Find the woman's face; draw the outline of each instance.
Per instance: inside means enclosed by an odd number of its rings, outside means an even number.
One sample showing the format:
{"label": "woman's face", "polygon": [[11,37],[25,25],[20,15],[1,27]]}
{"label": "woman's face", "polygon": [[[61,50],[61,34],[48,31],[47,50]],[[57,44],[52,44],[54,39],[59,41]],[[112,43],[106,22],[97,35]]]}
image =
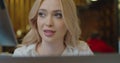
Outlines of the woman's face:
{"label": "woman's face", "polygon": [[38,17],[37,22],[38,30],[42,39],[42,41],[52,41],[63,40],[65,35],[67,31],[66,27],[63,20],[63,17],[61,9],[59,0],[44,0],[44,1],[40,7],[38,13]]}

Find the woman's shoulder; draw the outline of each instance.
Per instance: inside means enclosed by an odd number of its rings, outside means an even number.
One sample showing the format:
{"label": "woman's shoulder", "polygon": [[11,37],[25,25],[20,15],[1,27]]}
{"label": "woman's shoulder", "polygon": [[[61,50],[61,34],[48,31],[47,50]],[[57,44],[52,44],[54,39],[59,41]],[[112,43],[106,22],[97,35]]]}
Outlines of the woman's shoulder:
{"label": "woman's shoulder", "polygon": [[74,46],[67,45],[67,46],[62,55],[65,56],[84,56],[93,55],[93,53],[90,49],[86,42],[82,41],[78,41],[80,42],[76,45],[78,46],[72,47]]}
{"label": "woman's shoulder", "polygon": [[30,44],[32,45],[21,45],[20,47],[16,48],[13,54],[13,56],[29,56],[30,53],[31,55],[31,51],[32,53],[34,49],[35,51],[35,44]]}
{"label": "woman's shoulder", "polygon": [[81,49],[85,50],[89,48],[88,44],[84,41],[78,41],[78,45],[77,46]]}
{"label": "woman's shoulder", "polygon": [[78,48],[77,49],[79,50],[79,54],[82,55],[93,55],[93,53],[86,42],[84,41],[78,41]]}

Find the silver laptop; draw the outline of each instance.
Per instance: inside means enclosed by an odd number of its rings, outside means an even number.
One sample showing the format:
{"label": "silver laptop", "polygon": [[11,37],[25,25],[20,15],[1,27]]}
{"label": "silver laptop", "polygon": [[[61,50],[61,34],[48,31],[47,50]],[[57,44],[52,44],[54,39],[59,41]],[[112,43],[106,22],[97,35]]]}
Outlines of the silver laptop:
{"label": "silver laptop", "polygon": [[17,42],[14,31],[13,30],[13,29],[10,19],[8,12],[5,5],[4,0],[0,0],[0,46],[16,46],[17,44]]}
{"label": "silver laptop", "polygon": [[1,55],[0,59],[0,63],[120,63],[120,55],[116,54],[106,54],[104,55],[89,56],[73,56],[59,57],[2,57]]}

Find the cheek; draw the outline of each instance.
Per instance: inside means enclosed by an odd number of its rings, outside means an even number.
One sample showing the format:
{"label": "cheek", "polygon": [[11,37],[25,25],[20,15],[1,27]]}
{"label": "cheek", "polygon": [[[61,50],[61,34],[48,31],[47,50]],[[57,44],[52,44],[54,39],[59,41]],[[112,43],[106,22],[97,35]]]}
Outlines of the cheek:
{"label": "cheek", "polygon": [[41,20],[38,18],[37,23],[37,27],[39,31],[42,27],[42,23],[43,24]]}
{"label": "cheek", "polygon": [[64,23],[60,23],[58,26],[57,24],[58,28],[57,28],[60,32],[61,33],[65,34],[67,31],[67,29]]}
{"label": "cheek", "polygon": [[62,28],[64,33],[68,32],[67,31],[67,29],[65,25],[63,25]]}
{"label": "cheek", "polygon": [[37,24],[38,32],[42,38],[43,34],[42,30],[43,28],[43,23],[39,17],[37,20]]}

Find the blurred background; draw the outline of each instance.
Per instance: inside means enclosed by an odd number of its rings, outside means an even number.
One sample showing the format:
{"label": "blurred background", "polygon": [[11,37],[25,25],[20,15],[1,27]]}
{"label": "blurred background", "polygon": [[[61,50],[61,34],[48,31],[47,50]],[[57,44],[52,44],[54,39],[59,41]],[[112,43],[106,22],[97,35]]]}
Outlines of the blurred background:
{"label": "blurred background", "polygon": [[[112,48],[114,49],[114,52],[114,53],[118,53],[119,49],[118,50],[119,34],[120,36],[119,32],[120,28],[119,30],[120,25],[119,20],[119,15],[120,1],[118,0],[73,0],[75,1],[78,13],[78,16],[80,20],[80,25],[82,32],[81,38],[80,39],[90,43],[87,44],[91,44],[90,45],[92,49],[91,43],[89,41],[91,40],[89,40],[94,33],[95,33],[99,34],[100,38],[104,41],[101,42],[104,42]],[[35,0],[4,0],[7,6],[13,26],[14,26],[14,30],[16,34],[16,36],[18,40],[19,44],[21,43],[22,39],[29,30],[30,28],[28,21],[28,15],[31,8]],[[14,47],[10,48],[6,47],[3,47],[3,51],[9,51],[11,54],[14,50]],[[97,46],[101,46],[99,45],[96,46],[96,50],[98,48]],[[107,53],[112,52],[113,52],[113,51],[110,51]],[[101,52],[97,51],[99,52],[97,53],[103,53]],[[102,43],[97,43],[100,44]],[[106,46],[105,43],[104,45]],[[94,52],[94,47],[93,50]]]}

